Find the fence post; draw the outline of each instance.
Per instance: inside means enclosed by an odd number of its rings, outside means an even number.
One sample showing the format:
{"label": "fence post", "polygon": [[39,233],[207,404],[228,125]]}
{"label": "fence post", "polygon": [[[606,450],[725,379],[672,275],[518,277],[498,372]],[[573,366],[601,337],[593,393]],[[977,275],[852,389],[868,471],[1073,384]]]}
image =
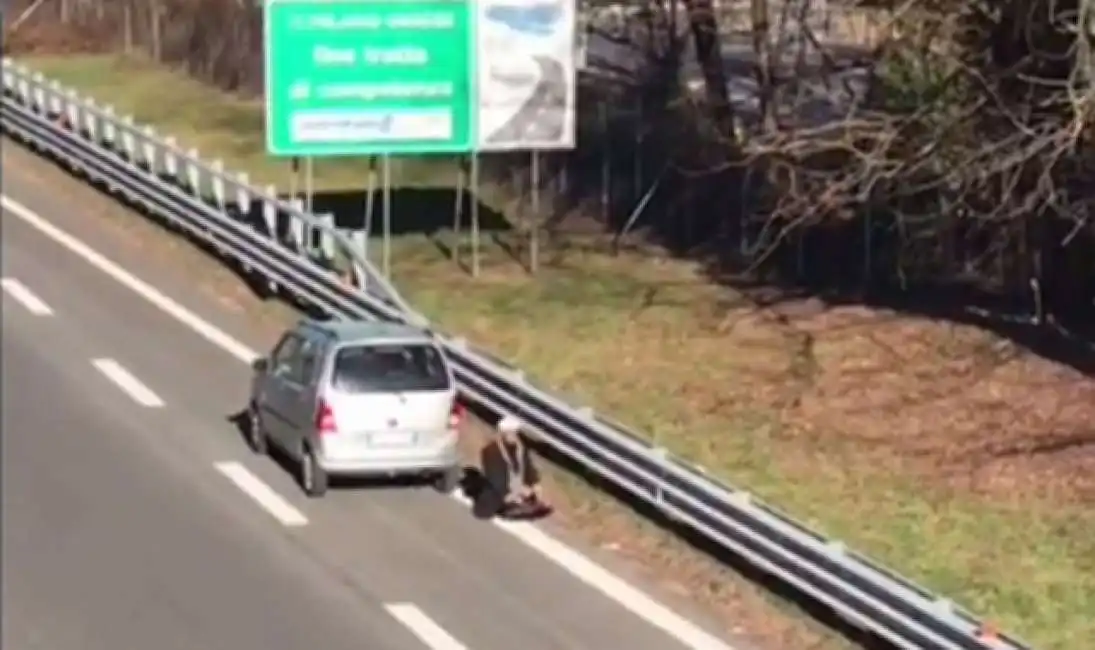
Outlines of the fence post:
{"label": "fence post", "polygon": [[611,152],[607,106],[603,100],[598,103],[599,119],[602,138],[601,144],[602,148],[601,195],[602,219],[607,221],[609,217],[611,189]]}
{"label": "fence post", "polygon": [[157,62],[162,62],[161,18],[162,10],[162,6],[158,0],[153,0],[149,5],[152,46],[152,58]]}
{"label": "fence post", "polygon": [[127,1],[123,8],[123,16],[124,52],[131,55],[134,40],[132,7]]}

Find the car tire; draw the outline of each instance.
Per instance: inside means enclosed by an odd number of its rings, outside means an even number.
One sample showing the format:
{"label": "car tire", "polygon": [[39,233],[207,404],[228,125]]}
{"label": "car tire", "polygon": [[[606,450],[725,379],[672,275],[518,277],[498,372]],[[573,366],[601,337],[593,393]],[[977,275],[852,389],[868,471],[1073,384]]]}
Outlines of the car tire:
{"label": "car tire", "polygon": [[315,453],[311,447],[305,447],[302,457],[300,483],[303,490],[309,498],[322,498],[326,493],[329,486],[329,477],[325,469],[321,466]]}
{"label": "car tire", "polygon": [[247,426],[247,441],[250,448],[256,455],[266,455],[268,452],[268,438],[256,405],[253,402],[248,409],[247,415],[248,419]]}
{"label": "car tire", "polygon": [[443,494],[450,494],[457,490],[460,486],[463,475],[461,467],[454,467],[445,470],[439,473],[435,476],[433,484],[436,489]]}

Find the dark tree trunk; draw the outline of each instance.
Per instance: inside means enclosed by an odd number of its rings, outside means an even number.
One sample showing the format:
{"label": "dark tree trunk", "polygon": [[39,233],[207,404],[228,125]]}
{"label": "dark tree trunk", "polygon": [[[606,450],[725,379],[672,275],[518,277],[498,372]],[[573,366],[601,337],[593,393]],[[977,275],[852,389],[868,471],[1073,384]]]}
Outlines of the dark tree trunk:
{"label": "dark tree trunk", "polygon": [[733,108],[729,99],[726,77],[722,60],[720,37],[712,0],[684,0],[688,14],[698,60],[700,64],[704,79],[708,104],[720,133],[728,137],[733,134]]}

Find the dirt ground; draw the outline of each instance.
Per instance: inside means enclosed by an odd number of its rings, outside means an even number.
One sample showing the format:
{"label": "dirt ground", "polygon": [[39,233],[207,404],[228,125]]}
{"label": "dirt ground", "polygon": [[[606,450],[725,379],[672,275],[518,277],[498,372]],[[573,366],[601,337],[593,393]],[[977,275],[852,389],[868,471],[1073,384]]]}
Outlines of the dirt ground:
{"label": "dirt ground", "polygon": [[[1036,355],[978,328],[861,307],[833,306],[812,299],[762,309],[731,288],[712,286],[697,264],[645,252],[608,256],[589,246],[550,250],[543,272],[532,278],[496,245],[484,248],[484,275],[474,280],[459,271],[429,236],[410,234],[395,242],[393,277],[416,305],[443,325],[510,358],[550,384],[644,431],[650,438],[883,561],[1044,648],[1075,648],[1095,633],[1095,511],[1095,379]],[[729,573],[560,472],[552,473],[553,487],[563,504],[561,523],[616,554],[656,567],[667,588],[707,601],[765,647],[817,647],[838,642],[779,610],[762,591],[732,579]],[[35,64],[48,74],[96,93],[108,93],[123,109],[188,143],[198,137],[203,153],[223,157],[231,168],[276,174],[261,152],[261,133],[241,130],[261,107],[226,98],[147,65],[100,59],[41,59]],[[349,173],[325,166],[320,182],[337,186]]]}
{"label": "dirt ground", "polygon": [[1048,503],[1083,506],[1095,503],[1095,380],[1072,369],[1037,356],[978,329],[867,311],[859,308],[844,308],[790,321],[793,326],[814,339],[815,370],[809,383],[785,413],[785,421],[822,447],[838,436],[842,445],[854,444],[859,462],[913,474],[933,484],[1003,502]]}

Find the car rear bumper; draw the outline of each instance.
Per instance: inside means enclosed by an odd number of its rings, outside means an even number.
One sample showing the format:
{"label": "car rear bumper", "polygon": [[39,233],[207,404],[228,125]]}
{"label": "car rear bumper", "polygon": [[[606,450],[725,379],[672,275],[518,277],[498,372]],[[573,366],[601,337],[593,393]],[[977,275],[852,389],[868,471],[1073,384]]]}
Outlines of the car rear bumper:
{"label": "car rear bumper", "polygon": [[455,448],[439,453],[384,455],[370,455],[366,457],[349,458],[325,456],[318,459],[321,466],[327,473],[334,475],[355,476],[413,474],[448,470],[460,466],[460,459],[457,450]]}

